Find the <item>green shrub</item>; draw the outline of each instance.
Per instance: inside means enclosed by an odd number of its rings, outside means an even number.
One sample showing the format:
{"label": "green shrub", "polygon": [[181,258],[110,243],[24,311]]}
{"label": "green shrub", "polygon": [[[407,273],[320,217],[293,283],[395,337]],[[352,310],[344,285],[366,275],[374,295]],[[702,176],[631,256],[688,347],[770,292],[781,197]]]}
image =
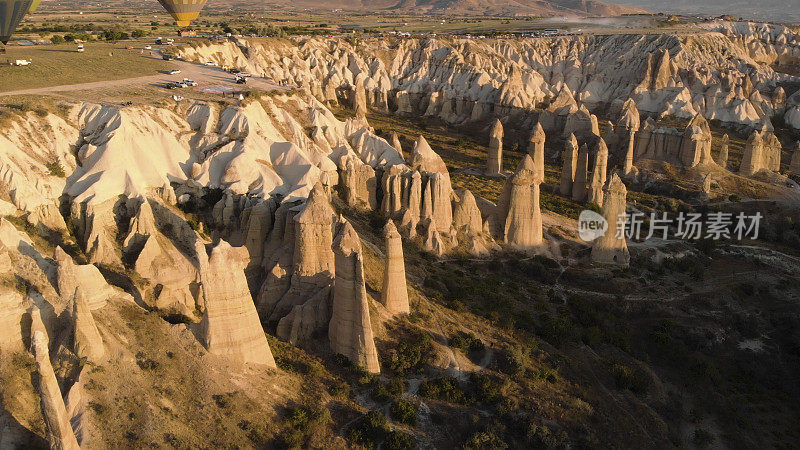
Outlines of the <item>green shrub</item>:
{"label": "green shrub", "polygon": [[518,375],[525,369],[530,355],[529,349],[526,348],[520,345],[515,345],[511,347],[503,349],[498,352],[498,356],[496,362],[497,368],[502,372],[509,375]]}
{"label": "green shrub", "polygon": [[556,346],[560,346],[568,342],[576,340],[577,333],[575,327],[575,326],[569,317],[557,317],[545,316],[543,320],[541,332],[542,337],[553,345]]}
{"label": "green shrub", "polygon": [[399,377],[395,377],[388,382],[387,388],[390,395],[394,397],[398,397],[404,394],[405,390],[405,380]]}
{"label": "green shrub", "polygon": [[642,394],[647,392],[651,383],[650,378],[646,372],[640,368],[632,368],[628,366],[620,364],[614,364],[611,368],[611,373],[618,388],[623,389],[629,389],[634,392]]}
{"label": "green shrub", "polygon": [[474,434],[463,446],[464,449],[471,450],[482,450],[486,449],[499,450],[503,450],[508,448],[508,444],[500,437],[491,431],[482,431]]}
{"label": "green shrub", "polygon": [[60,162],[57,158],[52,161],[47,163],[46,166],[51,176],[55,176],[63,179],[66,175],[65,171]]}
{"label": "green shrub", "polygon": [[430,362],[433,357],[433,347],[432,340],[428,334],[422,331],[414,330],[408,338],[404,338],[397,346],[397,348],[389,352],[384,358],[384,367],[398,374],[403,375],[421,373]]}
{"label": "green shrub", "polygon": [[386,402],[392,399],[392,396],[389,391],[386,385],[382,383],[378,382],[374,389],[371,391],[371,396],[375,401],[380,402]]}
{"label": "green shrub", "polygon": [[451,403],[464,404],[470,403],[471,399],[467,393],[462,390],[457,380],[452,377],[444,377],[442,378],[426,380],[421,383],[419,389],[419,395],[426,398],[439,400]]}
{"label": "green shrub", "polygon": [[496,403],[502,398],[502,390],[504,383],[502,379],[489,375],[478,373],[472,373],[470,379],[475,388],[476,396],[478,400],[484,403]]}
{"label": "green shrub", "polygon": [[559,444],[558,440],[552,433],[548,427],[541,425],[531,424],[526,434],[528,442],[531,448],[544,449],[553,449],[558,448]]}
{"label": "green shrub", "polygon": [[388,422],[383,414],[377,411],[371,411],[366,414],[349,429],[347,435],[348,439],[357,444],[369,448],[373,448],[384,439],[384,437],[389,430]]}
{"label": "green shrub", "polygon": [[414,448],[415,443],[413,437],[409,434],[398,431],[391,431],[387,436],[385,443],[387,450],[410,450]]}
{"label": "green shrub", "polygon": [[465,353],[469,353],[482,351],[485,349],[485,345],[480,339],[475,337],[474,334],[470,333],[459,332],[448,340],[448,344],[449,346],[460,350]]}
{"label": "green shrub", "polygon": [[417,417],[417,411],[415,405],[409,401],[404,399],[399,399],[391,406],[391,413],[394,420],[412,426],[416,425]]}

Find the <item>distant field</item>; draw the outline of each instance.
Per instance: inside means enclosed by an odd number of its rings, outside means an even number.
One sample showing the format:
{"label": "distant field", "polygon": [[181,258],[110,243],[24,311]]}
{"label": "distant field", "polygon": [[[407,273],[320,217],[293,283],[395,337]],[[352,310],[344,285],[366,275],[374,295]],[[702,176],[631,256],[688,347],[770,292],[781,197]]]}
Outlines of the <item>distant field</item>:
{"label": "distant field", "polygon": [[33,61],[30,66],[15,67],[4,65],[0,66],[0,92],[111,80],[115,80],[140,76],[156,75],[158,71],[170,68],[167,62],[140,55],[141,44],[135,44],[136,49],[130,50],[125,49],[125,44],[97,43],[86,43],[85,53],[77,53],[75,44],[36,46],[8,46],[6,55],[0,55],[0,62],[24,59]]}

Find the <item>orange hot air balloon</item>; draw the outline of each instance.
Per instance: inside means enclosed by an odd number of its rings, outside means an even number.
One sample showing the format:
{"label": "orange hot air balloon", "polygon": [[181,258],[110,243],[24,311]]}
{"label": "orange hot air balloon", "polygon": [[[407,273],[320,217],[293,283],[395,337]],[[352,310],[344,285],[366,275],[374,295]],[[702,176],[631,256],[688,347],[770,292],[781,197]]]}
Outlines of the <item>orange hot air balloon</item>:
{"label": "orange hot air balloon", "polygon": [[183,27],[189,26],[192,21],[196,19],[208,0],[158,0],[162,5],[171,15],[175,20],[178,26]]}
{"label": "orange hot air balloon", "polygon": [[22,20],[26,13],[30,10],[33,0],[0,0],[0,42],[6,45],[11,36]]}

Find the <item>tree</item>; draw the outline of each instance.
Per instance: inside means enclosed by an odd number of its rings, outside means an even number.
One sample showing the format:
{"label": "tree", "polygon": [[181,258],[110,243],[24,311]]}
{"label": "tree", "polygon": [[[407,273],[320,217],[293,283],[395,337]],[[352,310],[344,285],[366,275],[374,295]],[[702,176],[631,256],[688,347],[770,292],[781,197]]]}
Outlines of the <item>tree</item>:
{"label": "tree", "polygon": [[144,30],[138,29],[136,29],[132,31],[131,36],[133,38],[140,38],[146,36],[146,32]]}
{"label": "tree", "polygon": [[65,43],[65,40],[63,36],[59,35],[53,35],[50,40],[52,43],[52,44],[56,45]]}

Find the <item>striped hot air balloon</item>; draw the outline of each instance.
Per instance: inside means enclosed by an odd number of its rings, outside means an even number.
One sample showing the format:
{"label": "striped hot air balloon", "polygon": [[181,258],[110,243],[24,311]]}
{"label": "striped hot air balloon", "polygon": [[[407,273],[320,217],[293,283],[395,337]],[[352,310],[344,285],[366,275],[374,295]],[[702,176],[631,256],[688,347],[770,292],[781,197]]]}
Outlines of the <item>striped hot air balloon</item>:
{"label": "striped hot air balloon", "polygon": [[34,0],[0,0],[0,42],[6,45],[11,36],[25,15],[30,10]]}
{"label": "striped hot air balloon", "polygon": [[158,0],[162,5],[171,15],[175,20],[178,26],[183,27],[189,26],[192,21],[196,19],[207,1],[208,0]]}

